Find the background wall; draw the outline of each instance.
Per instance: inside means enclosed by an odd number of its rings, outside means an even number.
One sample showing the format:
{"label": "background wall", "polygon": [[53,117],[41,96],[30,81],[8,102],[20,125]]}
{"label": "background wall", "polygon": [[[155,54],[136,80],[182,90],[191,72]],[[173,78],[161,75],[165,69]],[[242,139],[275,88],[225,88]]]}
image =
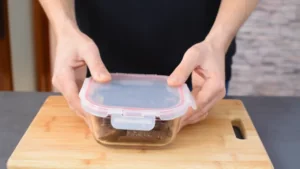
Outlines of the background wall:
{"label": "background wall", "polygon": [[35,65],[33,51],[32,25],[32,4],[31,0],[8,0],[9,21],[11,50],[12,64],[13,79],[14,89],[17,91],[35,91]]}
{"label": "background wall", "polygon": [[233,78],[230,85],[229,95],[264,95],[269,96],[273,95],[282,96],[291,95],[296,96],[300,96],[300,0],[261,0],[256,10],[240,31],[237,37],[238,52],[234,58],[233,73]]}

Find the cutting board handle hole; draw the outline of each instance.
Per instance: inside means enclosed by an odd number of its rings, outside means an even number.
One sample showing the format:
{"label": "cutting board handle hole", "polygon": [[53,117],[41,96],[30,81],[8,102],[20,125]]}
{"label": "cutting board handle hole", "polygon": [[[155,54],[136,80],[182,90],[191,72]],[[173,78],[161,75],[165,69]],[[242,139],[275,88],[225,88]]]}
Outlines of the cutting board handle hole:
{"label": "cutting board handle hole", "polygon": [[244,127],[240,119],[236,119],[231,121],[232,125],[236,138],[242,140],[246,139],[246,138]]}

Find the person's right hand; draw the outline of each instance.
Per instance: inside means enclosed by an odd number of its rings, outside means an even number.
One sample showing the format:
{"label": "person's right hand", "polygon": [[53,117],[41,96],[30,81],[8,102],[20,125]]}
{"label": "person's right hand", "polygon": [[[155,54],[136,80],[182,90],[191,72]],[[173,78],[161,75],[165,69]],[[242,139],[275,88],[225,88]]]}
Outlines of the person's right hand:
{"label": "person's right hand", "polygon": [[84,117],[84,112],[81,107],[80,102],[79,95],[79,91],[85,78],[86,74],[77,70],[84,70],[85,73],[88,65],[93,79],[100,82],[105,82],[110,81],[111,77],[105,66],[102,61],[100,55],[97,45],[86,35],[79,31],[75,30],[71,30],[61,35],[57,36],[56,56],[55,60],[54,69],[52,80],[53,85],[61,92],[67,101],[71,109],[76,112],[79,116]]}

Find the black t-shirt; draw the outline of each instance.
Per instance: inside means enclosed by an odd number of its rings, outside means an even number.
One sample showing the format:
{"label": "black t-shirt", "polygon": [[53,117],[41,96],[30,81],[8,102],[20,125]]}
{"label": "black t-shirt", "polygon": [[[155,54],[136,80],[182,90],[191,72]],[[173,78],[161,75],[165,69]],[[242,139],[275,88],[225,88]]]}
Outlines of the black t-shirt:
{"label": "black t-shirt", "polygon": [[[193,45],[204,40],[211,28],[215,20],[220,4],[220,0],[125,0],[121,1],[113,0],[75,0],[75,8],[77,21],[81,30],[94,40],[99,48],[102,60],[110,72],[135,73],[152,74],[169,75],[176,67],[180,62],[186,50]],[[234,39],[227,53],[226,60],[226,80],[230,80],[232,57],[235,52],[236,45]]]}

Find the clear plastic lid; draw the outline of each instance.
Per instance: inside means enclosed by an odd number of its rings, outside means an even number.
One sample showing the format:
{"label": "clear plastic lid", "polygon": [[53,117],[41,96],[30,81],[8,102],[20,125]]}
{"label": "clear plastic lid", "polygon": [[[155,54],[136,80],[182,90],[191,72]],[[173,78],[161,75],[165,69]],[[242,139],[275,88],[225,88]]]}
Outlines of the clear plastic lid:
{"label": "clear plastic lid", "polygon": [[107,117],[111,118],[111,123],[114,128],[126,130],[137,130],[150,131],[155,125],[156,119],[165,120],[172,120],[185,114],[189,107],[196,108],[194,100],[186,84],[179,87],[170,87],[167,83],[167,76],[149,75],[127,74],[112,74],[112,80],[108,83],[99,83],[90,78],[85,79],[83,86],[80,92],[81,103],[84,110],[92,115],[105,118]]}

